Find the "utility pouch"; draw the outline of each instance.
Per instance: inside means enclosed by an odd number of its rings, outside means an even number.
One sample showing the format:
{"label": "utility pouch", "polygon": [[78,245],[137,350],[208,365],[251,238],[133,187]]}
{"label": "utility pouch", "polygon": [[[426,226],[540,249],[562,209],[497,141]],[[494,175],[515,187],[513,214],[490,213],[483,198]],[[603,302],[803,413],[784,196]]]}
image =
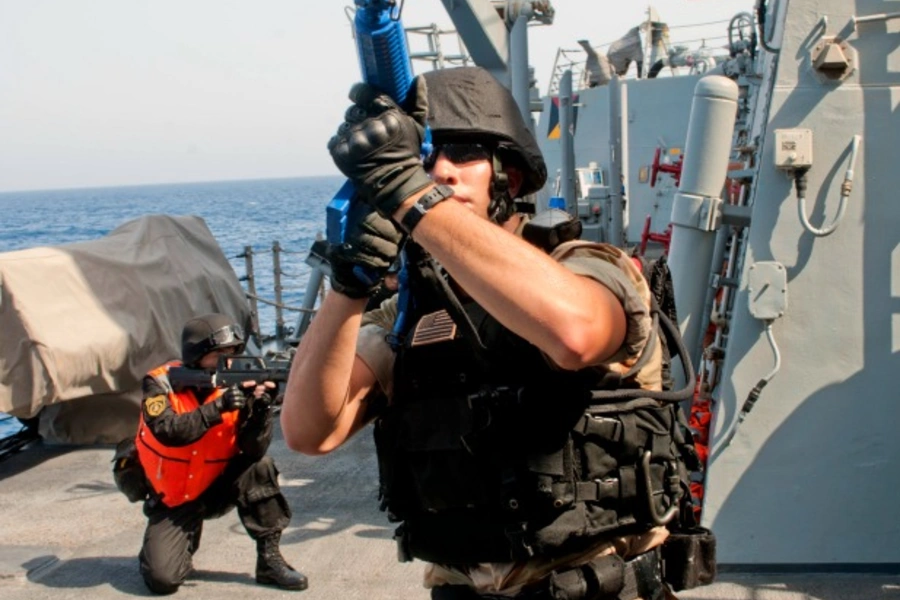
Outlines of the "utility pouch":
{"label": "utility pouch", "polygon": [[600,600],[605,599],[614,600],[625,585],[625,563],[618,555],[610,555],[598,558],[580,567],[559,571],[554,571],[549,578],[549,596],[555,600]]}
{"label": "utility pouch", "polygon": [[697,527],[690,529],[671,532],[662,548],[662,552],[664,568],[664,580],[676,591],[684,590],[712,583],[716,575],[716,542],[714,534],[706,528]]}
{"label": "utility pouch", "polygon": [[114,481],[118,490],[126,496],[131,503],[145,500],[150,491],[143,467],[139,460],[134,437],[129,437],[122,440],[117,444],[115,454],[112,460]]}

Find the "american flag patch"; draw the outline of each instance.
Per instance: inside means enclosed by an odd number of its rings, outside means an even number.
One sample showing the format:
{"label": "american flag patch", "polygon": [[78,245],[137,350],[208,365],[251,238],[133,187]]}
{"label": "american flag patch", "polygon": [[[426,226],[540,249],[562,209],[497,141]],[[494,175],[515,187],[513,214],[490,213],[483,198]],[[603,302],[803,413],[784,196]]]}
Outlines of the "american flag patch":
{"label": "american flag patch", "polygon": [[413,347],[453,340],[456,336],[457,327],[445,309],[424,316],[419,321],[416,326],[411,343],[412,348]]}

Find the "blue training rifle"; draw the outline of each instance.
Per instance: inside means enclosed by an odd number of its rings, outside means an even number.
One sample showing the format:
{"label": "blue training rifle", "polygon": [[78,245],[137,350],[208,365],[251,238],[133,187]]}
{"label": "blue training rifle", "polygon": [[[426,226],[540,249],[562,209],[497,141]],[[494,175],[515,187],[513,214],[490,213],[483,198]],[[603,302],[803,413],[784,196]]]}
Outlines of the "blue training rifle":
{"label": "blue training rifle", "polygon": [[[386,93],[400,106],[404,102],[411,86],[413,77],[405,33],[400,17],[402,2],[398,8],[397,0],[355,0],[356,10],[354,20],[355,36],[363,81]],[[347,216],[355,194],[355,187],[351,181],[347,180],[328,204],[326,210],[326,239],[315,241],[305,262],[331,276],[331,270],[327,260],[329,246],[340,246],[346,238]],[[372,279],[362,271],[354,271],[361,279]]]}

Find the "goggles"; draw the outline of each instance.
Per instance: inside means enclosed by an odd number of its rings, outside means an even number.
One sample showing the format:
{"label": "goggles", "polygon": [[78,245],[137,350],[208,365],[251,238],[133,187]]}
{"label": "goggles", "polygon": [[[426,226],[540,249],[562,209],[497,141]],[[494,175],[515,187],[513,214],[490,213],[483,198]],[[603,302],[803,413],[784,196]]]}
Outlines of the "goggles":
{"label": "goggles", "polygon": [[211,333],[208,339],[212,348],[216,348],[224,346],[242,344],[244,340],[242,328],[237,325],[223,327]]}
{"label": "goggles", "polygon": [[431,170],[434,166],[439,155],[443,154],[445,158],[454,164],[459,165],[482,160],[491,160],[493,153],[492,148],[476,143],[468,143],[464,144],[451,144],[435,145],[432,152],[423,161],[425,170]]}

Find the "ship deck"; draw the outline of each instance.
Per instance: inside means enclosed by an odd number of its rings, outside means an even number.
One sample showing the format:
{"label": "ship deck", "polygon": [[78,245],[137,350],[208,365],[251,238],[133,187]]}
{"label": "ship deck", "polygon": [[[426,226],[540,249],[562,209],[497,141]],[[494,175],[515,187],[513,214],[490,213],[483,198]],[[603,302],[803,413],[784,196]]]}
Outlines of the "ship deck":
{"label": "ship deck", "polygon": [[[367,431],[330,456],[314,458],[291,453],[278,433],[271,449],[283,481],[283,488],[295,514],[283,537],[282,550],[287,560],[310,578],[310,588],[303,592],[289,592],[257,585],[254,580],[255,545],[244,532],[234,511],[219,519],[205,523],[200,549],[194,559],[195,570],[177,594],[180,599],[215,599],[237,595],[260,599],[292,596],[312,600],[410,600],[430,597],[421,584],[422,563],[397,563],[391,527],[376,503],[377,472],[371,435]],[[114,488],[110,467],[112,446],[62,447],[36,443],[0,463],[0,596],[5,600],[62,599],[91,597],[99,600],[129,596],[150,597],[138,572],[137,562],[145,521],[138,504],[131,504]],[[723,599],[746,600],[840,600],[900,598],[900,577],[888,575],[724,573],[715,585],[679,593],[680,600]]]}

